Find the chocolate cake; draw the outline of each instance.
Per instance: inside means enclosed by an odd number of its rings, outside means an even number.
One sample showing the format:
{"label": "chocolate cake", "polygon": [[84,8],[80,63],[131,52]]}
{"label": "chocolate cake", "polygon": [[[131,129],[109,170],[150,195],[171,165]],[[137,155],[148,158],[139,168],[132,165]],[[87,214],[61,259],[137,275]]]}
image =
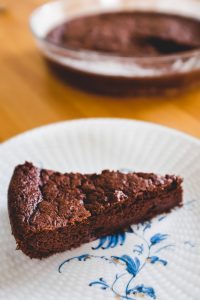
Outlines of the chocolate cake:
{"label": "chocolate cake", "polygon": [[123,12],[118,12],[104,13],[78,17],[68,21],[52,29],[45,38],[49,41],[57,45],[68,48],[89,50],[114,54],[119,56],[146,57],[159,56],[178,53],[191,50],[200,49],[200,20],[187,17],[169,14],[150,12]]}
{"label": "chocolate cake", "polygon": [[169,175],[162,176],[151,173],[122,173],[118,171],[111,171],[105,170],[100,174],[89,174],[85,175],[78,173],[71,173],[61,174],[56,172],[38,168],[27,162],[25,164],[17,166],[14,171],[10,184],[8,192],[8,204],[9,214],[12,231],[17,243],[18,248],[31,258],[43,258],[58,252],[73,248],[102,236],[109,235],[121,230],[132,224],[145,221],[159,214],[168,212],[176,206],[181,206],[182,202],[182,180],[179,176]]}
{"label": "chocolate cake", "polygon": [[[45,38],[49,45],[57,45],[61,50],[55,49],[56,55],[63,57],[63,49],[73,50],[71,55],[69,51],[65,54],[70,57],[70,64],[61,62],[65,59],[56,60],[47,58],[47,62],[50,69],[57,77],[63,81],[81,89],[91,92],[109,95],[119,96],[156,95],[173,95],[179,91],[183,91],[189,88],[199,86],[200,82],[200,71],[198,67],[191,67],[198,64],[192,61],[198,58],[197,54],[200,49],[200,19],[167,13],[134,11],[114,11],[96,14],[77,16],[64,22],[53,28],[47,34]],[[90,67],[90,58],[89,53],[85,56],[81,55],[87,51],[94,51],[97,55],[91,56],[94,60],[105,61],[101,54],[109,56],[111,63],[111,69],[115,70],[115,56],[119,58],[126,57],[133,59],[130,63],[129,68],[133,70],[133,75],[124,75],[124,72],[120,73],[120,67],[123,71],[123,61],[120,65],[116,64],[116,73],[110,73],[106,70],[102,72],[102,64],[97,65],[97,70],[84,67],[81,67],[83,62]],[[124,60],[124,69],[128,68]],[[182,55],[187,56],[182,59]],[[72,63],[74,59],[76,63]],[[183,67],[180,63],[184,63]]]}

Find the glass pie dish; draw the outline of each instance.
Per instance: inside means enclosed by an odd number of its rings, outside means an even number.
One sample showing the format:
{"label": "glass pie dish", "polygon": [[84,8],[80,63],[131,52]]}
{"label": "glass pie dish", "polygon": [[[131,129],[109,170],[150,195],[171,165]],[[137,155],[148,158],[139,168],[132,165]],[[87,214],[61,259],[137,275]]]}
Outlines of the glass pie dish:
{"label": "glass pie dish", "polygon": [[119,95],[133,95],[170,94],[191,87],[198,85],[200,81],[200,49],[187,51],[179,53],[167,55],[151,57],[133,57],[119,56],[92,50],[75,49],[60,46],[47,39],[47,34],[58,25],[64,22],[81,16],[105,12],[124,11],[135,11],[167,13],[190,17],[200,20],[200,2],[196,0],[180,0],[172,1],[160,0],[156,1],[152,0],[143,1],[123,0],[65,0],[63,1],[55,1],[42,5],[33,12],[30,18],[30,26],[39,48],[46,59],[50,68],[63,79],[78,87],[94,92],[101,93]]}

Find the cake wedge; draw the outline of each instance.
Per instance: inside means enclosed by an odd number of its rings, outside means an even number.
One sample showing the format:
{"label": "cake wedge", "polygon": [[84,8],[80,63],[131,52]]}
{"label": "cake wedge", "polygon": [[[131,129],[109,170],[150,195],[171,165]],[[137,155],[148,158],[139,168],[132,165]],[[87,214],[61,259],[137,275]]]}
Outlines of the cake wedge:
{"label": "cake wedge", "polygon": [[182,205],[182,178],[174,175],[168,175],[162,176],[151,173],[124,173],[117,171],[104,170],[101,174],[91,174],[69,173],[62,174],[58,172],[41,169],[28,162],[22,165],[18,165],[15,169],[9,185],[8,194],[8,209],[12,232],[16,240],[17,248],[21,250],[27,255],[32,258],[44,258],[56,253],[71,249],[103,236],[110,235],[125,228],[130,225],[146,221],[159,214],[168,212],[175,207]]}

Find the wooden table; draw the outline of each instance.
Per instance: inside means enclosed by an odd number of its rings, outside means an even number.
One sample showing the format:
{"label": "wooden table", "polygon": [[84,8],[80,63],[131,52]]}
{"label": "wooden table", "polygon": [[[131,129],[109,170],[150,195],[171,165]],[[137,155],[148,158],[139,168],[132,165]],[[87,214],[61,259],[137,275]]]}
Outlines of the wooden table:
{"label": "wooden table", "polygon": [[35,7],[43,2],[42,0],[31,0],[27,1],[21,0],[0,0],[0,4],[4,2],[8,7],[5,11],[0,12],[0,107],[0,142],[14,135],[34,127],[58,121],[76,118],[95,117],[110,117],[131,118],[155,122],[182,130],[195,136],[200,137],[200,89],[188,92],[183,95],[174,97],[170,99],[158,98],[149,99],[145,98],[137,98],[116,99],[88,94],[75,89],[61,82],[49,72],[36,46],[28,27],[28,19],[31,12]]}

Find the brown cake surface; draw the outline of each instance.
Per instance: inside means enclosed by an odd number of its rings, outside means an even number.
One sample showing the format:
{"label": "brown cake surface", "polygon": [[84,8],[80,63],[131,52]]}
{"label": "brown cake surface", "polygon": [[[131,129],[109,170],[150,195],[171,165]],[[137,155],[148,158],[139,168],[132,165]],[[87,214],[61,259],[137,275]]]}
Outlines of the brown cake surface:
{"label": "brown cake surface", "polygon": [[[181,14],[176,14],[143,11],[111,11],[113,12],[96,13],[89,15],[83,14],[67,20],[63,23],[59,24],[46,34],[45,40],[49,43],[68,50],[73,50],[74,52],[67,51],[64,55],[63,50],[55,49],[56,54],[60,56],[65,55],[70,57],[70,62],[63,63],[64,60],[53,60],[48,58],[46,60],[51,71],[63,81],[71,84],[75,87],[91,92],[99,94],[112,95],[116,97],[129,95],[133,96],[168,95],[170,96],[175,94],[200,85],[200,71],[196,64],[189,63],[191,57],[191,62],[197,58],[200,47],[200,19],[193,17],[188,17]],[[107,70],[102,63],[105,59],[99,54],[107,54],[110,58],[110,71]],[[115,62],[115,56],[119,57],[129,57],[131,60],[129,67],[126,60],[124,62],[119,59]],[[96,55],[82,55],[86,51],[95,51]],[[128,65],[127,73],[122,72],[124,63],[124,71]],[[116,72],[112,72],[112,69],[116,66]],[[95,68],[95,60],[97,63],[97,68]],[[91,68],[84,67],[88,64]],[[180,57],[186,54],[185,58]],[[187,51],[195,51],[195,53]],[[74,58],[76,63],[73,63]]]}
{"label": "brown cake surface", "polygon": [[48,34],[46,39],[57,45],[68,48],[90,50],[114,54],[120,56],[147,57],[158,56],[177,53],[196,49],[200,49],[200,20],[192,18],[170,14],[150,12],[123,12],[118,12],[104,13],[78,17],[68,21],[52,29]]}
{"label": "brown cake surface", "polygon": [[145,221],[158,214],[170,211],[173,207],[182,205],[182,189],[181,185],[182,181],[180,177],[172,175],[161,176],[150,173],[131,173],[125,174],[118,171],[111,171],[105,170],[100,174],[89,174],[85,175],[78,173],[70,173],[62,174],[52,171],[37,168],[30,163],[26,163],[16,167],[9,186],[8,195],[8,205],[11,227],[19,249],[32,258],[42,258],[58,252],[73,248],[102,236],[113,233],[126,227],[131,224]]}

